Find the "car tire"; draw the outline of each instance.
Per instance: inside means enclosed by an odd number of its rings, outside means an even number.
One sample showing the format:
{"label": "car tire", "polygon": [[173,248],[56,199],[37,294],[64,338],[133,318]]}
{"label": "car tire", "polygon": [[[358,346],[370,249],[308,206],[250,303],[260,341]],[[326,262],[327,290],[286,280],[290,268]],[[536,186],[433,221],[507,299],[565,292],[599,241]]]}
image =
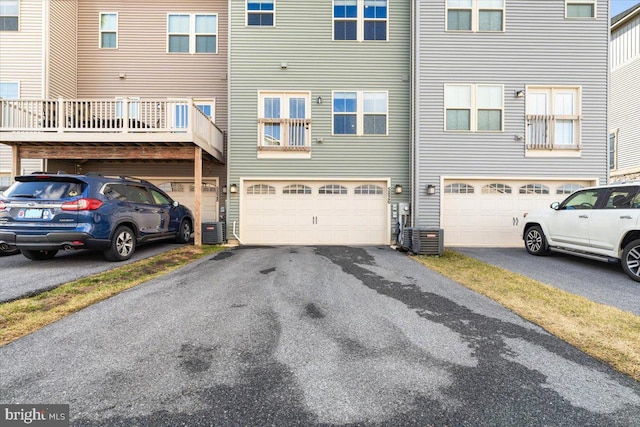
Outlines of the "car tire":
{"label": "car tire", "polygon": [[114,233],[109,248],[104,251],[104,256],[107,260],[116,262],[128,260],[133,254],[136,248],[136,237],[132,230],[127,226],[119,226]]}
{"label": "car tire", "polygon": [[524,237],[525,247],[528,253],[537,256],[542,256],[547,255],[549,251],[547,243],[546,238],[540,226],[531,226],[526,232]]}
{"label": "car tire", "polygon": [[47,260],[53,258],[58,252],[58,250],[21,250],[22,254],[27,258],[31,260],[38,260],[36,261]]}
{"label": "car tire", "polygon": [[629,277],[635,281],[640,282],[640,239],[637,239],[627,244],[624,249],[622,255],[621,263],[624,271]]}
{"label": "car tire", "polygon": [[14,247],[9,247],[9,249],[4,249],[4,250],[0,248],[0,257],[3,256],[7,256],[14,255],[20,253],[20,250]]}
{"label": "car tire", "polygon": [[181,223],[175,239],[176,243],[184,244],[189,242],[191,238],[192,230],[191,224],[187,219],[183,219]]}

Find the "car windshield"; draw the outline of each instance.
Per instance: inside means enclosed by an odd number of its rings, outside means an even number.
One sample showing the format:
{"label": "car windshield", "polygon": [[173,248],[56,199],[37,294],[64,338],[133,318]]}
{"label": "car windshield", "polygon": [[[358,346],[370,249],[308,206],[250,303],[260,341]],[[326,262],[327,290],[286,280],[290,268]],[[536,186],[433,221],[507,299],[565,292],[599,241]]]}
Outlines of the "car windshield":
{"label": "car windshield", "polygon": [[4,193],[4,197],[11,198],[18,198],[39,199],[54,200],[71,198],[81,195],[86,185],[86,184],[75,181],[55,181],[39,180],[37,181],[27,181],[17,182]]}

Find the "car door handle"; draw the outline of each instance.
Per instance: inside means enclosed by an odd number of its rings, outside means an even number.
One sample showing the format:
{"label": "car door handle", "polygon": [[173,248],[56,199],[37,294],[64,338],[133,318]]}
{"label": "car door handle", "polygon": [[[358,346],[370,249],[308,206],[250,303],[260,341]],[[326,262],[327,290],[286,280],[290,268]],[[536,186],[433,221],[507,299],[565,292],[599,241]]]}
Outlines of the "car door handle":
{"label": "car door handle", "polygon": [[621,218],[619,219],[631,219],[633,218],[629,215],[624,215],[619,217]]}
{"label": "car door handle", "polygon": [[587,215],[580,215],[579,218],[587,219],[590,217]]}

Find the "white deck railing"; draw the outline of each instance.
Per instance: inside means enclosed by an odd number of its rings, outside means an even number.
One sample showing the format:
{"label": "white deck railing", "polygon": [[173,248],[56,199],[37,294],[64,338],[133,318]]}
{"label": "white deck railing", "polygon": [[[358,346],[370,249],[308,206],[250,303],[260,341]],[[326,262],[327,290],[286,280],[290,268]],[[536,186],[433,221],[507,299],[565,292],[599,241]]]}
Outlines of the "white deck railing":
{"label": "white deck railing", "polygon": [[124,98],[115,99],[0,99],[0,132],[58,132],[63,133],[86,132],[116,132],[125,134],[148,133],[162,134],[171,133],[191,133],[194,139],[223,153],[223,132],[194,103],[191,99],[148,99]]}
{"label": "white deck railing", "polygon": [[553,115],[527,115],[527,135],[526,144],[528,149],[544,149],[548,150],[557,149],[580,148],[580,116],[576,115],[557,116]]}
{"label": "white deck railing", "polygon": [[258,120],[259,128],[259,149],[266,150],[299,151],[307,151],[311,149],[310,134],[310,119],[290,119],[262,118]]}

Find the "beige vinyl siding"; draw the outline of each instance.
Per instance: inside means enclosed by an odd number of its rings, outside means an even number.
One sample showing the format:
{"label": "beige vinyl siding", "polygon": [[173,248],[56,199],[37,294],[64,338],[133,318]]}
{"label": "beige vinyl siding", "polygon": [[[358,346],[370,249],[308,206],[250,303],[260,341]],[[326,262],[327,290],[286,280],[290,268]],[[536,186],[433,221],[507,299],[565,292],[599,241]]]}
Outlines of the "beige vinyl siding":
{"label": "beige vinyl siding", "polygon": [[63,97],[72,99],[77,97],[77,57],[76,34],[77,0],[50,0],[49,13],[50,18],[49,27],[49,62],[48,66],[49,78],[49,84],[47,97],[54,98]]}
{"label": "beige vinyl siding", "polygon": [[[227,2],[222,0],[199,0],[177,1],[83,0],[78,3],[78,96],[82,98],[115,97],[169,97],[216,98],[215,123],[224,130],[227,126],[227,55],[228,43]],[[167,53],[167,13],[218,13],[218,54],[185,54]],[[118,49],[99,49],[99,16],[100,12],[118,12]],[[122,79],[118,77],[122,72],[127,76]]]}
{"label": "beige vinyl siding", "polygon": [[20,0],[19,32],[5,31],[0,32],[0,81],[19,82],[20,86],[19,96],[23,98],[40,98],[44,96],[43,89],[43,53],[42,49],[43,37],[42,27],[43,19],[43,0]]}
{"label": "beige vinyl siding", "polygon": [[[275,27],[245,27],[245,1],[232,1],[230,76],[231,112],[228,159],[231,183],[238,183],[240,178],[276,177],[325,178],[390,178],[391,185],[402,184],[405,191],[401,196],[391,195],[391,202],[404,201],[409,196],[410,115],[410,0],[389,0],[388,41],[333,41],[332,1],[297,2],[293,1],[277,1]],[[311,159],[257,159],[258,127],[258,91],[305,91],[311,94],[310,113]],[[388,135],[338,136],[332,135],[332,91],[388,91]],[[230,196],[229,221],[239,220],[239,197]],[[287,70],[280,69],[283,62],[287,64]],[[318,96],[322,97],[322,104],[317,103]]]}

